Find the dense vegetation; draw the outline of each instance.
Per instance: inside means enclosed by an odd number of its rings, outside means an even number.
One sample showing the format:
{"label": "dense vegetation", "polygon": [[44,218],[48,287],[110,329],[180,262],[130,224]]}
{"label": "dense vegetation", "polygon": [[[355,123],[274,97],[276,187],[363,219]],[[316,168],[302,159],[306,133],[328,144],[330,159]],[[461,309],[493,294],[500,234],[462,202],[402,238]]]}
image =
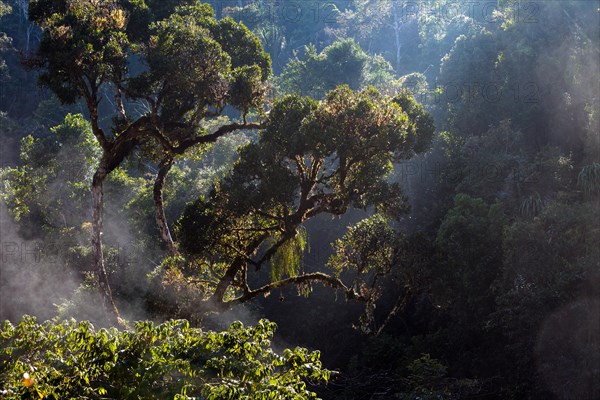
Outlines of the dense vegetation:
{"label": "dense vegetation", "polygon": [[318,352],[311,353],[301,348],[285,350],[280,357],[269,348],[275,324],[267,321],[260,321],[255,328],[246,328],[238,321],[225,332],[205,332],[198,328],[192,328],[186,320],[173,320],[157,326],[148,321],[138,322],[133,330],[119,331],[114,328],[95,330],[89,322],[77,323],[73,320],[60,323],[48,322],[40,326],[30,317],[26,317],[17,327],[5,322],[2,332],[3,383],[9,388],[2,391],[5,399],[39,398],[134,398],[155,399],[170,398],[181,399],[199,397],[210,399],[234,398],[238,399],[311,398],[316,393],[308,391],[303,380],[327,381],[330,373],[322,368]]}
{"label": "dense vegetation", "polygon": [[243,0],[210,5],[194,0],[3,0],[0,5],[0,320],[6,320],[0,331],[0,398],[40,398],[457,399],[598,399],[600,394],[600,11],[597,1],[497,1],[427,0],[416,2],[373,0],[291,2]]}

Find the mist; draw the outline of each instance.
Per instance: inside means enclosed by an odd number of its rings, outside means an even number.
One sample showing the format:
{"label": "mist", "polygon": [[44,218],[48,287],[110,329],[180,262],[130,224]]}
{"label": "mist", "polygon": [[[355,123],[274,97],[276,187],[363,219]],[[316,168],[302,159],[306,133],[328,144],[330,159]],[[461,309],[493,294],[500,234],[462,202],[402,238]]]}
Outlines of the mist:
{"label": "mist", "polygon": [[[70,318],[123,332],[135,332],[135,320],[162,324],[185,318],[197,332],[225,332],[239,320],[245,327],[224,335],[245,337],[248,344],[222,351],[227,363],[256,343],[285,358],[293,351],[320,351],[309,368],[334,370],[331,380],[292,369],[270,377],[275,399],[301,387],[306,398],[340,399],[393,398],[596,400],[600,395],[600,112],[600,7],[595,1],[337,0],[332,1],[246,0],[201,3],[185,0],[163,2],[75,1],[63,10],[57,2],[0,1],[0,319],[17,324],[28,314],[53,325]],[[0,393],[22,396],[35,389],[17,367],[0,373]],[[247,380],[250,375],[236,370],[212,388],[257,394],[261,385]],[[263,325],[263,318],[278,324],[274,338],[258,341],[244,328]],[[197,395],[206,397],[209,386],[185,378]],[[57,383],[55,396],[77,396]],[[100,388],[121,386],[105,376]],[[129,396],[114,390],[107,397]]]}

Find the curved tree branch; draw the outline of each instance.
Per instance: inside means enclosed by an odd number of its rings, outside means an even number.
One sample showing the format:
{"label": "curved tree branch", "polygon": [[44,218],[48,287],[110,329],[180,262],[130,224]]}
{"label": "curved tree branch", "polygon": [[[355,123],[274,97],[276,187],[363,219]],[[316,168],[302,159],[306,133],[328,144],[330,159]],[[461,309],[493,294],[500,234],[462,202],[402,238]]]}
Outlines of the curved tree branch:
{"label": "curved tree branch", "polygon": [[83,77],[80,77],[78,85],[80,91],[85,99],[86,105],[90,114],[90,118],[92,127],[92,132],[100,145],[104,151],[109,151],[111,144],[99,124],[99,120],[98,105],[99,101],[97,98],[97,89],[92,83],[88,86]]}
{"label": "curved tree branch", "polygon": [[366,298],[345,285],[339,278],[320,272],[313,272],[272,282],[257,289],[249,291],[233,300],[226,303],[232,306],[246,302],[260,295],[263,295],[268,293],[275,289],[292,284],[299,284],[316,282],[320,282],[325,285],[344,291],[346,298],[350,300],[352,299],[362,301],[366,301]]}
{"label": "curved tree branch", "polygon": [[[156,120],[152,117],[154,126],[150,131],[155,138],[159,141],[168,154],[159,164],[159,170],[156,177],[153,188],[153,195],[155,207],[155,219],[158,225],[161,237],[166,246],[169,256],[173,256],[177,254],[176,247],[169,229],[164,208],[163,191],[166,178],[174,162],[173,156],[182,154],[188,149],[200,143],[211,143],[230,132],[241,129],[261,129],[265,125],[256,123],[237,123],[221,126],[218,130],[211,134],[197,137],[197,138],[185,140],[177,146],[173,146],[166,136],[156,127]],[[150,123],[149,117],[142,117],[137,122],[143,119],[142,124]]]}
{"label": "curved tree branch", "polygon": [[181,142],[178,146],[172,147],[171,151],[176,154],[183,154],[188,149],[196,145],[206,143],[212,143],[221,137],[236,130],[247,129],[263,129],[266,124],[256,123],[233,123],[231,124],[222,126],[214,132],[210,134],[197,137],[193,139],[188,139]]}
{"label": "curved tree branch", "polygon": [[392,309],[387,316],[380,327],[376,330],[375,337],[381,334],[387,325],[400,311],[404,310],[408,302],[412,295],[411,289],[406,288],[405,292],[400,296],[398,298]]}

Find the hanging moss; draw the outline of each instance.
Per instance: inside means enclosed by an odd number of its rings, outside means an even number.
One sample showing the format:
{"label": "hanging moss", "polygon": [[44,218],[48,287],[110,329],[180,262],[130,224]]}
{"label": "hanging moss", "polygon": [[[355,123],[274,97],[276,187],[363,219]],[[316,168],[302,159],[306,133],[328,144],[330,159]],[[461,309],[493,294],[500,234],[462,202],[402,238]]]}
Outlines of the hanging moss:
{"label": "hanging moss", "polygon": [[[271,277],[272,281],[277,281],[289,277],[295,276],[299,274],[301,268],[302,256],[303,252],[307,249],[307,235],[305,227],[299,227],[291,238],[287,240],[278,248],[271,261]],[[278,241],[282,238],[280,237],[274,239],[274,241]]]}

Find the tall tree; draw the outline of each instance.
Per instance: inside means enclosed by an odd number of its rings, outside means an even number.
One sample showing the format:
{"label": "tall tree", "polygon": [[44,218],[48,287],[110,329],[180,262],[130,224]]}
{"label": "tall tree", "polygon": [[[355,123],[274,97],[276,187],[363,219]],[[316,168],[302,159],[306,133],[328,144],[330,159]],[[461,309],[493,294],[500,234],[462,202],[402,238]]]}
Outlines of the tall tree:
{"label": "tall tree", "polygon": [[[39,83],[50,89],[66,104],[83,99],[89,113],[93,134],[103,150],[91,185],[93,210],[92,223],[92,247],[95,279],[106,309],[114,322],[118,322],[118,310],[113,300],[104,264],[102,249],[103,181],[137,146],[147,145],[159,152],[180,154],[193,145],[215,141],[219,136],[246,126],[245,117],[250,108],[260,105],[263,92],[255,87],[266,80],[270,72],[270,60],[257,39],[248,29],[230,19],[217,21],[210,6],[192,1],[170,2],[102,0],[67,0],[63,1],[35,0],[30,3],[29,18],[43,28],[43,37],[39,48],[29,64],[41,70]],[[243,114],[244,122],[231,124],[208,136],[202,128],[203,121],[222,113],[226,105],[231,105]],[[114,116],[110,125],[100,119],[99,105],[108,92],[113,92]],[[145,106],[144,114],[126,114],[124,96]],[[142,60],[142,71],[134,75],[133,60]]]}
{"label": "tall tree", "polygon": [[[349,207],[371,208],[394,218],[406,210],[407,204],[399,185],[387,181],[394,160],[426,149],[433,132],[433,126],[427,114],[408,97],[398,98],[393,101],[372,88],[357,93],[343,85],[329,93],[322,102],[293,95],[277,100],[271,110],[265,129],[260,132],[258,141],[243,148],[231,173],[216,184],[211,194],[189,205],[178,223],[177,235],[187,260],[177,274],[187,271],[207,309],[224,310],[286,285],[295,285],[306,294],[312,283],[319,282],[342,290],[348,298],[369,301],[374,288],[361,284],[373,278],[368,267],[358,271],[356,284],[346,285],[337,275],[318,272],[302,273],[300,259],[307,241],[302,223],[319,214],[343,215]],[[250,288],[249,269],[259,270],[270,263],[271,281],[257,288]]]}

